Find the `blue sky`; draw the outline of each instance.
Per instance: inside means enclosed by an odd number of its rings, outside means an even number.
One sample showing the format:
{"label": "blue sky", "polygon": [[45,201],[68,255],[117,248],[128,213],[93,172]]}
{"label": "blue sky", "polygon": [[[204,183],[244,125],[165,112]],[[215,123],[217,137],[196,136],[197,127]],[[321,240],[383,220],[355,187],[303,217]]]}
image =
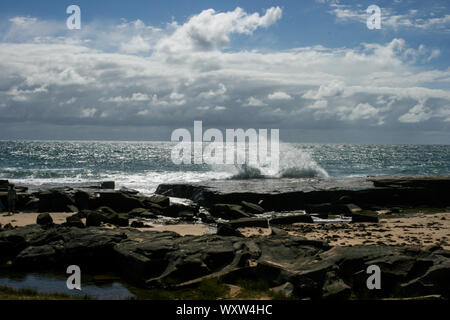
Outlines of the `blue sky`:
{"label": "blue sky", "polygon": [[[311,142],[414,143],[448,143],[450,139],[450,71],[449,67],[450,13],[448,1],[378,1],[331,1],[327,0],[291,1],[173,1],[105,1],[17,1],[3,0],[0,4],[0,55],[3,73],[0,77],[0,121],[3,125],[0,132],[4,138],[83,139],[168,140],[174,127],[191,127],[194,120],[203,120],[206,125],[227,128],[238,126],[248,128],[279,127],[282,139]],[[67,30],[65,10],[71,3],[81,7],[82,30]],[[373,3],[381,8],[383,27],[379,30],[368,30],[366,8]]]}

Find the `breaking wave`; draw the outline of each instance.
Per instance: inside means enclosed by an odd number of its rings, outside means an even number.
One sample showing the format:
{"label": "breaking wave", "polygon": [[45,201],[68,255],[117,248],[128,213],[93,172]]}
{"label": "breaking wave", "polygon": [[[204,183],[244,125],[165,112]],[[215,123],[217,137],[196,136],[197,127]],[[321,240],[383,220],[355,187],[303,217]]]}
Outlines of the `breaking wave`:
{"label": "breaking wave", "polygon": [[277,171],[268,166],[252,166],[245,164],[234,167],[234,172],[230,179],[238,180],[251,179],[265,179],[288,178],[328,178],[328,174],[326,170],[321,167],[312,157],[310,153],[300,148],[296,148],[288,144],[282,143],[280,146],[280,152],[279,167]]}

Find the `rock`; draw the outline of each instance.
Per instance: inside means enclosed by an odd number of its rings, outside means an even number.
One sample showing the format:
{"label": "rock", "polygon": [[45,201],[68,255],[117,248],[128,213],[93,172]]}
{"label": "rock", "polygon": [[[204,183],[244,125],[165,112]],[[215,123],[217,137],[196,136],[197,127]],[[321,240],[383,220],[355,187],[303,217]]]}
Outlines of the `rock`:
{"label": "rock", "polygon": [[325,277],[327,278],[322,288],[322,296],[324,299],[343,300],[347,300],[351,294],[351,290],[350,286],[345,283],[342,279],[338,277],[334,271],[332,271],[327,273]]}
{"label": "rock", "polygon": [[153,203],[160,205],[162,207],[169,207],[170,205],[170,198],[166,196],[156,194],[149,197],[147,199]]}
{"label": "rock", "polygon": [[261,219],[257,218],[240,218],[242,219],[238,219],[229,221],[229,225],[233,228],[236,229],[240,228],[251,227],[268,228],[268,220],[264,218]]}
{"label": "rock", "polygon": [[352,215],[355,214],[362,212],[362,209],[358,206],[354,204],[347,204],[343,207],[346,209],[343,213]]}
{"label": "rock", "polygon": [[313,223],[313,220],[311,216],[307,214],[303,214],[305,215],[282,216],[270,219],[269,224],[272,225],[284,225],[296,223]]}
{"label": "rock", "polygon": [[26,203],[24,207],[24,211],[31,212],[37,212],[39,209],[39,199],[33,197]]}
{"label": "rock", "polygon": [[105,216],[100,213],[93,211],[89,211],[86,216],[86,227],[98,227],[104,222],[106,221]]}
{"label": "rock", "polygon": [[76,204],[67,193],[63,190],[57,190],[55,189],[53,190],[39,192],[38,196],[39,198],[39,212],[71,212],[68,206]]}
{"label": "rock", "polygon": [[206,213],[201,213],[200,212],[199,217],[203,223],[208,224],[214,224],[216,221],[211,216],[204,214]]}
{"label": "rock", "polygon": [[113,181],[106,181],[101,183],[101,189],[107,189],[114,190],[115,188],[115,182]]}
{"label": "rock", "polygon": [[68,212],[77,213],[79,211],[77,207],[73,205],[69,205],[67,206]]}
{"label": "rock", "polygon": [[350,204],[352,202],[352,198],[350,196],[346,195],[344,196],[343,196],[338,199],[338,203],[343,204]]}
{"label": "rock", "polygon": [[74,195],[75,206],[81,210],[90,209],[90,199],[91,197],[89,193],[81,190],[77,190]]}
{"label": "rock", "polygon": [[280,286],[276,287],[270,289],[271,292],[277,295],[287,298],[292,298],[294,295],[294,286],[292,283],[288,282],[286,282],[286,283]]}
{"label": "rock", "polygon": [[228,223],[219,223],[217,226],[217,235],[224,236],[243,237],[243,235],[232,226]]}
{"label": "rock", "polygon": [[196,216],[198,212],[198,207],[196,206],[190,206],[178,203],[174,203],[169,207],[164,209],[163,214],[164,215],[171,217],[178,217],[182,214],[185,216]]}
{"label": "rock", "polygon": [[66,225],[70,227],[84,228],[85,226],[81,219],[80,219],[78,215],[72,215],[74,216],[67,217],[66,220]]}
{"label": "rock", "polygon": [[102,192],[97,202],[99,207],[104,206],[110,207],[112,209],[116,212],[121,213],[125,213],[137,208],[141,208],[146,207],[142,203],[141,198],[119,192]]}
{"label": "rock", "polygon": [[364,211],[363,210],[361,214],[353,214],[351,215],[352,219],[352,223],[378,223],[379,221],[379,219],[376,212]]}
{"label": "rock", "polygon": [[145,228],[146,226],[143,222],[139,221],[133,221],[130,226],[133,228]]}
{"label": "rock", "polygon": [[148,219],[156,219],[158,218],[157,215],[156,215],[152,213],[148,210],[144,208],[138,208],[131,210],[127,215],[132,218],[136,218],[136,217]]}
{"label": "rock", "polygon": [[265,211],[262,207],[256,204],[250,202],[244,201],[242,201],[241,204],[245,211],[250,213],[253,214],[263,214]]}
{"label": "rock", "polygon": [[221,218],[227,220],[231,220],[243,218],[247,218],[252,217],[252,215],[244,211],[242,206],[237,205],[223,204],[216,204],[210,209],[210,213],[212,217]]}
{"label": "rock", "polygon": [[279,228],[271,227],[271,236],[287,236],[288,234],[288,232],[284,230]]}
{"label": "rock", "polygon": [[3,230],[11,230],[15,229],[12,225],[11,223],[7,223],[9,224],[5,224],[3,227]]}
{"label": "rock", "polygon": [[38,215],[36,223],[43,226],[53,225],[53,220],[51,216],[47,213],[42,213]]}
{"label": "rock", "polygon": [[102,206],[104,207],[100,207],[96,209],[96,211],[101,213],[105,215],[110,214],[118,214],[114,210],[106,206]]}

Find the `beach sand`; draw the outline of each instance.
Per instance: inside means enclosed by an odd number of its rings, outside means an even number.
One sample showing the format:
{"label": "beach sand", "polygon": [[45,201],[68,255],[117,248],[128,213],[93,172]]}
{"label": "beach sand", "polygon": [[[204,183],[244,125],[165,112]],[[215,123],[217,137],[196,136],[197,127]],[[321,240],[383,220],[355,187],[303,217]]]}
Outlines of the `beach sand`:
{"label": "beach sand", "polygon": [[[214,233],[214,230],[206,225],[200,224],[187,224],[167,225],[163,225],[153,224],[149,223],[149,228],[140,228],[137,230],[144,231],[156,231],[160,232],[167,231],[171,231],[179,234],[183,236],[189,235],[198,236]],[[29,225],[36,224],[36,220],[39,213],[19,213],[12,216],[6,216],[3,214],[0,215],[0,225],[5,226],[6,224],[10,224],[14,227],[21,227]],[[55,224],[61,224],[65,222],[67,217],[73,215],[73,213],[49,213]],[[109,226],[112,228],[117,228],[113,226]],[[84,219],[81,220],[85,223]]]}
{"label": "beach sand", "polygon": [[[381,219],[378,224],[361,223],[355,224],[311,224],[297,223],[283,228],[291,235],[304,237],[310,240],[320,240],[328,242],[332,246],[376,245],[396,245],[431,246],[438,245],[445,249],[450,249],[450,213],[437,213],[435,214],[418,214],[406,217]],[[256,228],[239,229],[246,237],[255,236],[262,236],[270,234],[270,229]]]}
{"label": "beach sand", "polygon": [[[296,223],[282,228],[291,235],[304,237],[310,240],[319,240],[326,241],[332,246],[377,245],[404,245],[427,246],[439,245],[445,249],[450,249],[450,213],[436,213],[434,214],[418,214],[397,218],[384,218],[377,224],[364,223],[352,224],[314,224]],[[139,228],[140,231],[171,231],[184,236],[189,235],[197,236],[215,233],[214,229],[204,224],[190,224],[162,225],[150,223],[148,228]],[[0,215],[0,222],[2,226],[9,224],[18,227],[35,224],[38,213],[23,213],[10,216]],[[271,234],[271,230],[266,228],[243,228],[238,230],[247,237],[256,236],[267,236]],[[51,213],[54,223],[59,224],[65,222],[67,217],[74,213]]]}

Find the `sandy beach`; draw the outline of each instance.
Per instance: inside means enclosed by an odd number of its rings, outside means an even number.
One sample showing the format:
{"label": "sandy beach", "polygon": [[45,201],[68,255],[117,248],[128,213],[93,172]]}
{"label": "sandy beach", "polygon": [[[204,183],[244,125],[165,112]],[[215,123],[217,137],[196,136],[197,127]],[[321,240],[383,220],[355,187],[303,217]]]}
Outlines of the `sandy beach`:
{"label": "sandy beach", "polygon": [[[332,246],[377,245],[388,245],[401,246],[405,245],[422,246],[429,246],[438,245],[445,249],[450,249],[450,213],[423,214],[419,213],[405,217],[380,219],[378,224],[363,223],[353,224],[323,224],[297,223],[283,227],[290,235],[304,237],[310,240],[322,240],[327,242]],[[214,233],[214,229],[204,224],[187,224],[165,225],[149,223],[147,228],[137,228],[143,232],[151,230],[160,232],[169,231],[184,235],[200,236]],[[35,224],[38,213],[22,213],[11,216],[0,215],[0,222],[2,226],[10,224],[14,227],[20,227]],[[262,236],[267,236],[271,235],[271,230],[266,228],[239,228],[240,232],[247,237]],[[65,222],[67,218],[74,213],[51,213],[54,223],[61,224]]]}
{"label": "sandy beach", "polygon": [[[214,230],[206,225],[202,224],[188,224],[166,225],[148,223],[148,228],[136,228],[143,232],[150,230],[160,232],[169,231],[177,233],[183,236],[190,235],[195,236],[199,236],[208,234],[212,234]],[[19,213],[11,216],[7,216],[4,214],[0,215],[0,225],[3,226],[10,224],[14,227],[23,227],[29,225],[35,224],[39,213]],[[59,224],[66,222],[66,218],[73,215],[73,213],[50,213],[54,223]],[[107,226],[113,228],[117,228],[114,226]],[[85,218],[81,220],[85,223]]]}
{"label": "sandy beach", "polygon": [[[363,223],[351,224],[313,224],[297,223],[283,228],[291,235],[304,237],[310,240],[322,240],[327,242],[332,246],[376,245],[386,245],[401,246],[405,245],[420,246],[431,246],[438,245],[445,249],[450,249],[450,213],[424,214],[419,213],[408,217],[380,219],[378,224]],[[270,234],[270,229],[260,228],[243,228],[238,230],[247,237],[256,236],[266,236]]]}

